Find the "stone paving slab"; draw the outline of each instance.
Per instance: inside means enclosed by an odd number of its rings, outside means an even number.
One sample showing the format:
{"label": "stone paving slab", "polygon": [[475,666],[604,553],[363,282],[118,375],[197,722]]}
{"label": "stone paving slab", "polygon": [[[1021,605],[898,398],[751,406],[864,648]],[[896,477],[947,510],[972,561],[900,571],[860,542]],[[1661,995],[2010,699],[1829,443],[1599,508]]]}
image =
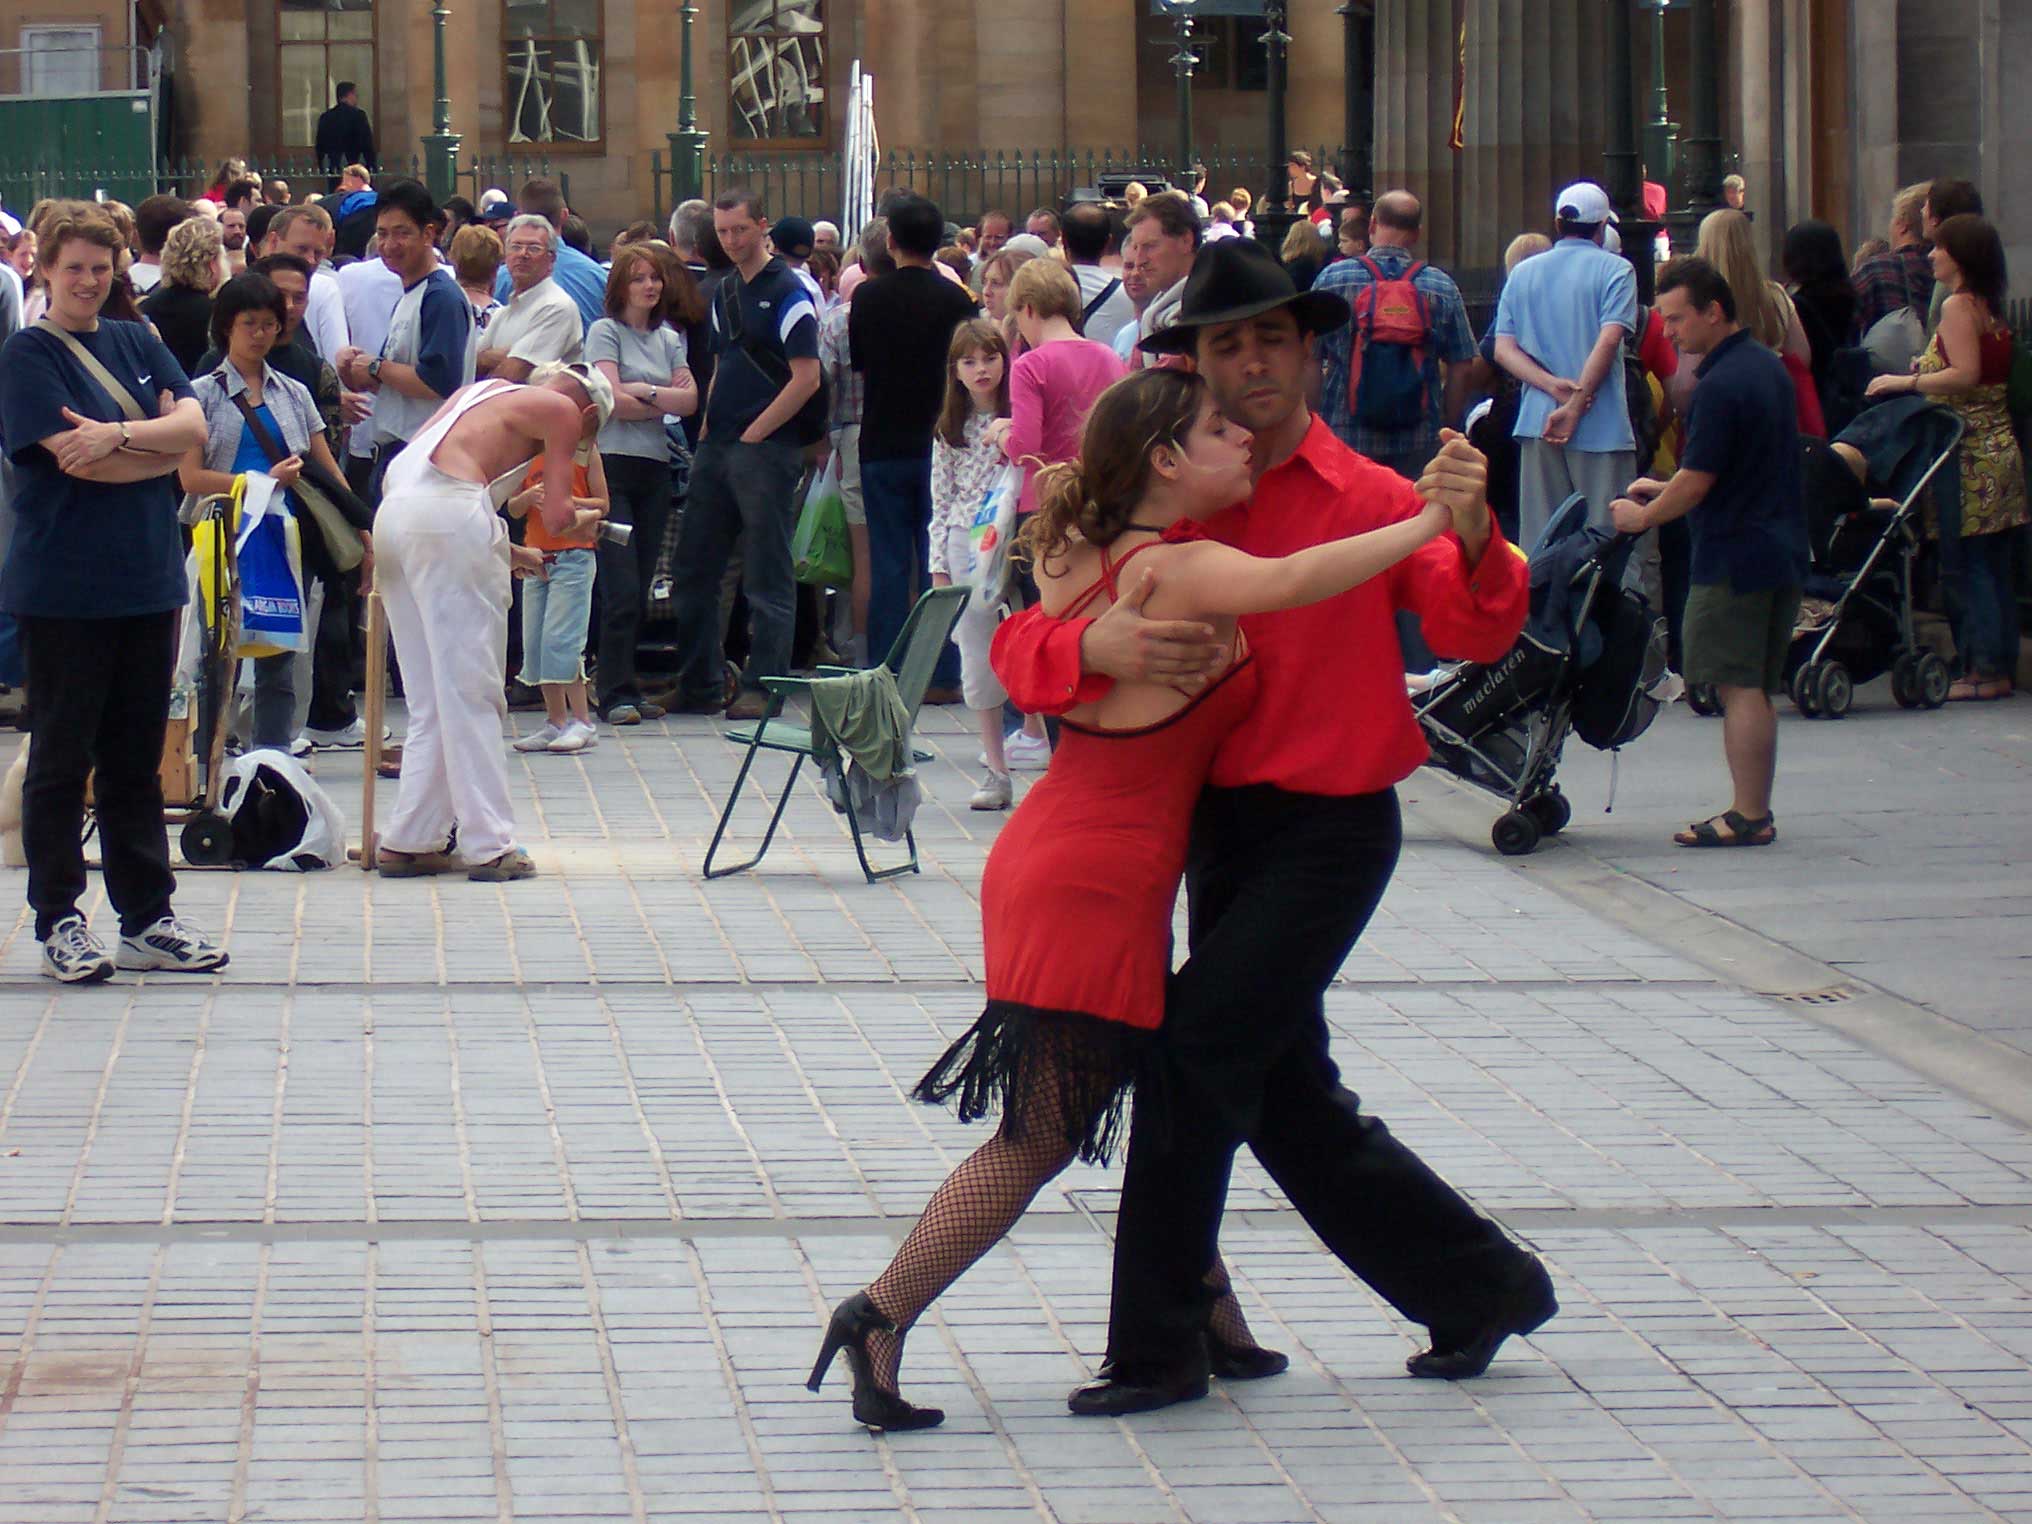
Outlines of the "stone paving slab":
{"label": "stone paving slab", "polygon": [[[925,1063],[979,1011],[978,867],[998,821],[965,810],[972,745],[950,715],[930,715],[922,877],[865,886],[840,822],[804,792],[763,872],[705,885],[696,868],[736,757],[703,721],[652,726],[583,757],[512,761],[543,878],[520,886],[190,873],[179,908],[230,930],[235,961],[226,978],[58,991],[33,977],[20,922],[0,951],[0,1523],[201,1520],[1059,1521],[1063,1524],[1435,1521],[2032,1519],[2032,1136],[1781,1006],[1734,989],[1418,822],[1384,911],[1327,1002],[1342,1064],[1371,1107],[1548,1258],[1566,1310],[1481,1382],[1450,1388],[1401,1376],[1417,1336],[1321,1250],[1252,1162],[1239,1167],[1223,1246],[1258,1333],[1295,1357],[1287,1376],[1122,1424],[1072,1420],[1062,1402],[1103,1344],[1114,1176],[1076,1166],[919,1327],[906,1369],[912,1396],[948,1408],[943,1430],[873,1439],[847,1421],[843,1369],[819,1398],[802,1390],[825,1308],[867,1278],[977,1132],[903,1098]],[[358,760],[324,757],[319,772],[350,803]]]}

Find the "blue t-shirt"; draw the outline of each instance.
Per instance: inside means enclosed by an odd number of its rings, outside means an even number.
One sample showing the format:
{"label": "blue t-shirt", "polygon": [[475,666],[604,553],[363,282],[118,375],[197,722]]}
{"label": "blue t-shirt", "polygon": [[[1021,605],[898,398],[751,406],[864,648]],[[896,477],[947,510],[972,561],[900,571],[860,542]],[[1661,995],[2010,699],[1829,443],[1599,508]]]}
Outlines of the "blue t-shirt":
{"label": "blue t-shirt", "polygon": [[449,397],[470,379],[463,369],[473,320],[471,305],[449,270],[440,266],[425,277],[426,285],[419,313],[418,357],[415,366],[418,376],[441,399]]}
{"label": "blue t-shirt", "polygon": [[[559,240],[551,277],[573,300],[586,327],[606,316],[605,299],[607,272],[599,263]],[[497,277],[494,289],[496,299],[505,304],[513,297],[512,278],[504,265]]]}
{"label": "blue t-shirt", "polygon": [[[1520,262],[1504,284],[1493,329],[1498,336],[1511,336],[1526,353],[1554,376],[1578,381],[1605,325],[1620,324],[1627,334],[1636,332],[1638,316],[1634,270],[1629,261],[1581,238],[1562,238],[1551,250]],[[1568,448],[1601,453],[1634,450],[1635,442],[1620,375],[1613,367],[1575,431]],[[1522,389],[1515,438],[1540,439],[1555,405],[1548,393],[1528,385]]]}
{"label": "blue t-shirt", "polygon": [[[815,306],[802,282],[781,259],[772,257],[752,280],[743,282],[737,271],[729,273],[715,289],[710,314],[714,353],[717,357],[712,391],[707,408],[708,438],[734,441],[769,405],[788,382],[790,359],[818,357],[818,326]],[[767,357],[761,364],[735,342],[730,329],[738,324],[752,346]],[[778,442],[795,442],[794,419],[781,427],[773,438]],[[733,303],[741,304],[736,319]]]}
{"label": "blue t-shirt", "polygon": [[[186,603],[184,549],[176,515],[179,498],[174,473],[135,483],[94,483],[66,474],[39,441],[73,427],[62,409],[105,423],[125,420],[121,407],[89,376],[58,338],[32,327],[17,333],[0,350],[0,438],[5,438],[14,470],[16,525],[4,568],[0,568],[0,610],[19,616],[78,619],[127,617],[173,611]],[[181,400],[194,394],[171,351],[142,324],[103,320],[95,331],[74,336],[129,391],[149,419],[161,415],[157,395],[165,389]]]}
{"label": "blue t-shirt", "polygon": [[1800,586],[1810,563],[1803,503],[1803,465],[1793,384],[1780,358],[1745,331],[1738,331],[1712,350],[1695,372],[1698,380],[1686,418],[1680,467],[1715,475],[1714,487],[1688,517],[1692,551],[1691,581],[1701,585],[1727,584],[1737,592]]}

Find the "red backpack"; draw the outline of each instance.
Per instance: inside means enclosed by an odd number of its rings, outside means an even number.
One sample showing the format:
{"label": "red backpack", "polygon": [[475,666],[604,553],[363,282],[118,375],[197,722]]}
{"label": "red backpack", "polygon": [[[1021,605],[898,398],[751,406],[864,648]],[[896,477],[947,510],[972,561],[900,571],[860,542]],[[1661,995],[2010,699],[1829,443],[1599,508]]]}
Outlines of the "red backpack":
{"label": "red backpack", "polygon": [[1430,329],[1428,298],[1415,287],[1415,277],[1427,267],[1425,261],[1412,261],[1398,278],[1388,278],[1372,258],[1359,256],[1372,279],[1355,293],[1352,303],[1348,408],[1353,422],[1370,428],[1402,430],[1418,428],[1425,420]]}

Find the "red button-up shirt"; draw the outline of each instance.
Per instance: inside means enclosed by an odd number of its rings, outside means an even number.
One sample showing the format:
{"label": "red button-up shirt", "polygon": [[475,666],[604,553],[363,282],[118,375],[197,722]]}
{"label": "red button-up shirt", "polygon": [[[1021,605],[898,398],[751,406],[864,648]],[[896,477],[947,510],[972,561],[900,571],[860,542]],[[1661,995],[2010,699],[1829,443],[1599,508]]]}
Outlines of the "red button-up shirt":
{"label": "red button-up shirt", "polygon": [[[1511,650],[1528,613],[1529,579],[1527,561],[1492,527],[1488,546],[1472,566],[1460,539],[1451,532],[1430,542],[1387,572],[1339,596],[1312,605],[1241,619],[1259,671],[1259,696],[1250,717],[1229,736],[1214,761],[1210,783],[1223,788],[1266,783],[1294,792],[1349,796],[1379,791],[1400,781],[1427,759],[1427,749],[1406,694],[1394,616],[1399,609],[1419,614],[1427,642],[1442,655],[1492,663]],[[1259,478],[1251,500],[1209,521],[1210,536],[1253,556],[1278,557],[1415,516],[1421,505],[1408,481],[1346,448],[1316,416],[1297,451]],[[1059,620],[1032,608],[1004,622],[993,640],[992,665],[1016,705],[1031,712],[1058,713],[1106,695],[1113,680],[1080,671],[1079,645],[1089,619]]]}

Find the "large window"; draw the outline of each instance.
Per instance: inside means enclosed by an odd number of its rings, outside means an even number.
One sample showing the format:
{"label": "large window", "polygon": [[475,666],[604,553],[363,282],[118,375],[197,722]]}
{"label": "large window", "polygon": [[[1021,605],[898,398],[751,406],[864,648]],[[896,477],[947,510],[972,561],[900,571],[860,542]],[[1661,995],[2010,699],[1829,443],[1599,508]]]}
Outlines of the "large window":
{"label": "large window", "polygon": [[375,55],[373,0],[279,0],[281,145],[286,149],[311,149],[318,117],[335,103],[334,88],[341,81],[357,85],[359,106],[372,118],[375,110]]}
{"label": "large window", "polygon": [[102,89],[100,74],[100,29],[97,25],[69,27],[53,26],[23,26],[20,33],[25,65],[25,93],[32,96],[63,97],[95,93]]}
{"label": "large window", "polygon": [[602,0],[505,0],[506,110],[509,142],[554,145],[595,144],[603,138],[602,70],[603,66]]}
{"label": "large window", "polygon": [[823,0],[729,0],[729,79],[732,137],[747,143],[818,146],[827,140],[826,54]]}

